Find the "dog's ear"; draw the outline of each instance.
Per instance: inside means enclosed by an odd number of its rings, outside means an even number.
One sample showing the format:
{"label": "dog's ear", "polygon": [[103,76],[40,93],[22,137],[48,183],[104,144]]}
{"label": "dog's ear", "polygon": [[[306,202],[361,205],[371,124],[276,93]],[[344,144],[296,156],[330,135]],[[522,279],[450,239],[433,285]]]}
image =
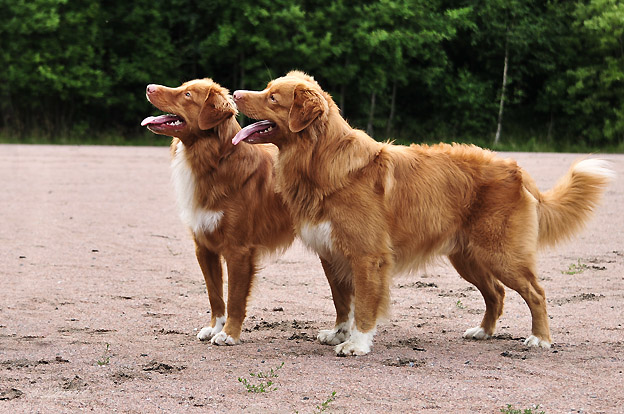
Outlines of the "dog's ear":
{"label": "dog's ear", "polygon": [[215,127],[229,117],[236,115],[236,110],[232,102],[218,91],[211,90],[205,100],[200,110],[198,121],[199,128],[203,130],[207,130]]}
{"label": "dog's ear", "polygon": [[305,86],[304,84],[298,84],[294,90],[293,102],[290,109],[288,123],[289,129],[293,132],[299,132],[308,127],[313,121],[327,110],[327,102],[323,96],[318,92]]}

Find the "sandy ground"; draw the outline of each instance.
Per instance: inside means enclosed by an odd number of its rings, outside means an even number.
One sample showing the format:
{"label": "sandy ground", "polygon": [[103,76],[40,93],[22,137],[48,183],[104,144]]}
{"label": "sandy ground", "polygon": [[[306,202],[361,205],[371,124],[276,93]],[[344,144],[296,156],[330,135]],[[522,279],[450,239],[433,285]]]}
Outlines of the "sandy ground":
{"label": "sandy ground", "polygon": [[[624,413],[624,337],[622,304],[624,297],[624,155],[607,155],[618,175],[591,224],[573,241],[541,253],[539,264],[540,276],[547,293],[554,345],[550,350],[525,348],[521,342],[530,332],[530,312],[518,294],[509,290],[496,338],[485,341],[462,340],[464,329],[479,324],[484,307],[480,294],[443,262],[418,275],[397,277],[393,282],[391,318],[379,326],[372,353],[363,357],[338,358],[331,348],[314,341],[318,330],[333,326],[334,313],[328,286],[317,258],[297,243],[283,255],[267,261],[256,281],[240,346],[218,347],[196,340],[196,331],[209,321],[208,300],[189,236],[177,216],[169,175],[168,148],[69,147],[0,145],[0,413],[73,413],[81,411],[139,413],[203,413],[212,412],[313,413],[325,408],[332,413],[384,412],[415,413],[494,413],[510,404],[518,410],[540,405],[533,413]],[[550,188],[578,154],[502,154],[515,158],[534,176],[542,189]],[[272,368],[277,376],[265,392],[248,392],[241,380],[247,380],[252,390],[259,391],[261,380],[249,374],[270,373]],[[334,392],[334,400],[322,406]]]}

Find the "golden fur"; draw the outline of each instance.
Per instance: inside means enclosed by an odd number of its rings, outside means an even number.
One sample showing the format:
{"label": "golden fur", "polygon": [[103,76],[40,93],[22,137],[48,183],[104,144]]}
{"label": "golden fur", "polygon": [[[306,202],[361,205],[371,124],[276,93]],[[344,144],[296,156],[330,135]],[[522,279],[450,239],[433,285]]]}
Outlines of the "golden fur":
{"label": "golden fur", "polygon": [[[234,344],[239,342],[241,328],[246,312],[246,305],[259,257],[263,253],[288,248],[294,237],[292,221],[280,196],[275,192],[273,164],[276,157],[276,149],[273,145],[258,146],[246,145],[234,147],[230,140],[241,129],[235,118],[237,112],[227,90],[210,79],[189,81],[176,89],[152,84],[147,87],[147,99],[160,110],[174,114],[180,119],[177,123],[159,124],[150,117],[143,122],[154,132],[174,137],[171,144],[172,168],[183,219],[190,228],[196,245],[196,255],[205,280],[212,312],[210,326],[203,329],[197,337],[211,340],[217,344]],[[225,310],[221,257],[226,260],[228,271],[227,319],[224,326]]]}
{"label": "golden fur", "polygon": [[[376,142],[362,131],[354,129],[342,118],[332,98],[308,75],[296,71],[269,83],[264,92],[236,91],[233,96],[240,111],[251,117],[274,122],[272,129],[252,136],[251,142],[272,142],[281,149],[276,167],[277,186],[293,215],[297,233],[321,255],[337,310],[336,327],[319,335],[321,342],[335,345],[338,354],[364,354],[369,351],[377,321],[388,311],[390,275],[398,272],[413,270],[435,256],[445,255],[462,277],[477,287],[485,298],[486,310],[480,326],[466,331],[464,337],[482,339],[492,335],[502,311],[506,286],[518,292],[529,306],[532,316],[532,334],[525,343],[530,346],[549,347],[552,342],[548,322],[545,294],[536,277],[536,256],[539,245],[552,245],[580,228],[598,202],[610,177],[610,172],[600,160],[586,160],[573,166],[551,191],[540,193],[530,176],[512,160],[499,158],[492,152],[471,145],[412,145],[408,147]],[[330,240],[320,243],[324,231],[331,233]],[[243,130],[234,142],[247,137]],[[354,307],[353,324],[348,313]]]}

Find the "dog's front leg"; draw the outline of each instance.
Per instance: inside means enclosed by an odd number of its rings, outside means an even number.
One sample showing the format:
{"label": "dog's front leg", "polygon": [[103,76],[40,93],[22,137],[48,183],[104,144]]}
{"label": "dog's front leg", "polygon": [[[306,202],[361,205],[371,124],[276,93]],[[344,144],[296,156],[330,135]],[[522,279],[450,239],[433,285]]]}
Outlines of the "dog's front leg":
{"label": "dog's front leg", "polygon": [[226,320],[225,313],[225,303],[223,299],[223,279],[221,261],[219,255],[202,246],[196,240],[196,256],[203,274],[208,294],[211,308],[211,318],[210,325],[201,329],[197,336],[201,340],[209,340],[222,330]]}
{"label": "dog's front leg", "polygon": [[321,330],[317,337],[322,344],[331,345],[337,345],[344,342],[350,338],[354,315],[353,312],[353,290],[352,273],[349,263],[344,260],[327,260],[321,257],[321,263],[330,286],[332,296],[336,311],[336,321],[333,329],[325,330]]}
{"label": "dog's front leg", "polygon": [[243,322],[245,318],[247,301],[251,288],[253,277],[256,271],[256,255],[254,249],[242,248],[237,251],[229,253],[224,257],[226,261],[228,270],[228,290],[227,319],[223,330],[213,337],[211,342],[216,345],[235,345],[240,343],[240,336]]}
{"label": "dog's front leg", "polygon": [[389,291],[388,280],[391,263],[389,255],[378,257],[374,256],[362,257],[351,260],[355,297],[354,322],[349,339],[335,347],[336,354],[340,356],[357,355],[363,355],[369,353],[372,345],[378,319],[385,314],[389,300]]}

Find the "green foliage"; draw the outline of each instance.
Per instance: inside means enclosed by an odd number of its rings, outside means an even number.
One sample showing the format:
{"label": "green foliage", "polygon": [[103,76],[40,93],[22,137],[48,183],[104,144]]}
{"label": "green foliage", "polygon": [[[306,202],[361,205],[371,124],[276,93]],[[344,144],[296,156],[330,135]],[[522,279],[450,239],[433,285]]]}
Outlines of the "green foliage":
{"label": "green foliage", "polygon": [[[330,408],[330,404],[335,401],[337,393],[334,390],[330,395],[325,401],[318,405],[317,405],[313,411],[313,413],[322,413],[326,411]],[[299,410],[294,410],[294,414],[299,414]]]}
{"label": "green foliage", "polygon": [[20,132],[29,125],[38,124],[38,128],[53,132],[61,122],[71,122],[78,110],[78,106],[103,95],[108,87],[103,70],[98,33],[92,22],[100,11],[98,3],[80,1],[70,2],[63,0],[37,0],[33,1],[6,1],[0,19],[0,42],[3,46],[0,56],[0,65],[3,69],[0,73],[0,105],[4,126],[12,126]]}
{"label": "green foliage", "polygon": [[110,357],[111,357],[109,353],[110,349],[110,344],[106,342],[106,347],[104,352],[100,358],[96,362],[98,366],[104,366],[109,364],[110,362]]}
{"label": "green foliage", "polygon": [[532,411],[534,410],[538,410],[540,405],[536,405],[532,408],[520,409],[516,409],[510,404],[509,404],[504,408],[500,409],[500,412],[506,414],[545,414],[545,412],[543,411]]}
{"label": "green foliage", "polygon": [[279,366],[274,369],[272,367],[268,373],[258,372],[260,373],[250,373],[249,375],[253,378],[257,378],[257,383],[255,384],[245,378],[239,377],[238,380],[246,388],[247,392],[252,393],[260,393],[271,392],[277,390],[277,385],[276,387],[273,379],[278,377],[277,371],[281,369],[284,365],[284,361]]}
{"label": "green foliage", "polygon": [[577,126],[585,137],[591,141],[599,141],[603,140],[620,142],[624,140],[624,71],[624,3],[618,0],[592,0],[587,3],[583,2],[578,4],[574,13],[575,19],[574,29],[583,41],[584,57],[576,62],[566,73],[568,78],[567,93],[572,102],[566,111],[575,117]]}
{"label": "green foliage", "polygon": [[573,275],[582,273],[590,267],[583,263],[581,263],[581,258],[580,260],[579,258],[577,263],[570,264],[567,270],[566,271],[562,271],[562,273],[570,275]]}
{"label": "green foliage", "polygon": [[324,412],[328,409],[330,404],[335,400],[337,392],[333,391],[327,400],[322,403],[321,404],[316,406],[315,414],[316,413],[320,413]]}
{"label": "green foliage", "polygon": [[175,86],[188,79],[209,76],[230,89],[262,89],[268,81],[293,69],[308,71],[331,93],[345,115],[354,126],[367,129],[377,140],[396,138],[410,142],[437,141],[467,141],[490,144],[496,126],[504,57],[509,56],[508,78],[501,144],[556,148],[569,146],[622,148],[624,141],[624,4],[618,0],[524,0],[382,0],[378,1],[256,0],[195,2],[191,0],[89,2],[85,0],[0,0],[0,136],[23,142],[33,137],[52,142],[110,142],[105,137],[120,136],[120,143],[146,141],[138,121],[155,111],[145,100],[144,91],[148,82]]}

